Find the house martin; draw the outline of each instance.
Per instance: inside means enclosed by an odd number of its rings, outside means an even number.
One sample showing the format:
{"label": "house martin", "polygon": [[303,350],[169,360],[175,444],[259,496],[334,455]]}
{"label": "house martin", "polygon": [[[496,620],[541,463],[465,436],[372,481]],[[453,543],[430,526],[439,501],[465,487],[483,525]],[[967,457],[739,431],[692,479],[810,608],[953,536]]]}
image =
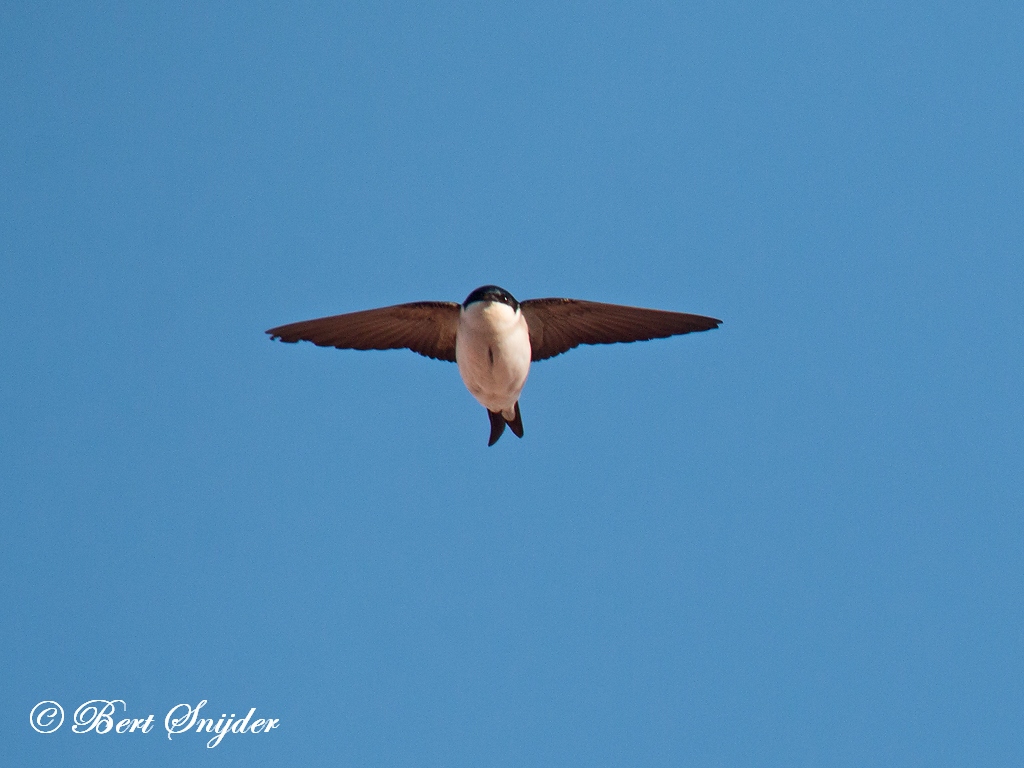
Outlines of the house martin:
{"label": "house martin", "polygon": [[406,348],[427,357],[456,363],[466,388],[488,411],[490,422],[489,446],[495,444],[508,426],[517,437],[524,436],[519,400],[531,363],[558,355],[582,344],[607,344],[640,341],[714,329],[722,322],[717,319],[698,315],[563,298],[532,299],[519,302],[507,290],[490,284],[473,290],[462,304],[451,302],[415,302],[309,320],[276,327],[265,332],[275,339],[290,343],[307,340],[319,346],[361,350]]}

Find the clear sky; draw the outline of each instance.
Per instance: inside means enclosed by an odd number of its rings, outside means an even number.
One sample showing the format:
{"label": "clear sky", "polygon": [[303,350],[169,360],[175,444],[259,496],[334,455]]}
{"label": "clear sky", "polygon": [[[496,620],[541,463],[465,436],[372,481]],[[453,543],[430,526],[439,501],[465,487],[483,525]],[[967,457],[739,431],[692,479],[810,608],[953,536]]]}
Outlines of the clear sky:
{"label": "clear sky", "polygon": [[[0,757],[5,765],[683,766],[1015,766],[1024,762],[1024,429],[1021,394],[1024,291],[1024,7],[1018,2],[725,2],[701,3],[4,3],[0,11],[0,596]],[[264,329],[313,317],[414,300],[459,300],[486,282],[526,297],[565,296],[707,314],[725,321],[718,331],[640,344],[584,348],[534,366],[521,402],[526,434],[487,448],[488,420],[451,365],[404,352],[347,352],[269,342]],[[167,739],[162,718],[176,704],[204,701],[209,712],[280,719],[271,733],[231,735],[213,750],[194,732]],[[129,717],[156,716],[150,734],[72,734],[73,709],[91,699],[124,699]],[[49,736],[31,730],[28,713],[41,700],[59,701],[69,721]]]}

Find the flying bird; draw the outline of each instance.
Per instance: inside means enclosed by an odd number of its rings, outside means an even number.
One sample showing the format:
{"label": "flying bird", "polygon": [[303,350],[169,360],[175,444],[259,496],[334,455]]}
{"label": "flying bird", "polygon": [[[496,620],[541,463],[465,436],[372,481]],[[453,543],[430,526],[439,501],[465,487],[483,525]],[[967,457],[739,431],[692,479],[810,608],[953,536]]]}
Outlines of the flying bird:
{"label": "flying bird", "polygon": [[698,315],[563,298],[548,298],[517,301],[507,290],[491,284],[473,290],[462,304],[451,302],[415,302],[332,316],[279,326],[266,331],[272,338],[291,343],[307,340],[319,346],[361,350],[406,348],[427,357],[456,363],[466,388],[488,411],[490,422],[489,447],[497,442],[507,425],[518,438],[524,436],[519,401],[532,362],[554,357],[582,344],[606,344],[654,339],[717,328],[721,320]]}

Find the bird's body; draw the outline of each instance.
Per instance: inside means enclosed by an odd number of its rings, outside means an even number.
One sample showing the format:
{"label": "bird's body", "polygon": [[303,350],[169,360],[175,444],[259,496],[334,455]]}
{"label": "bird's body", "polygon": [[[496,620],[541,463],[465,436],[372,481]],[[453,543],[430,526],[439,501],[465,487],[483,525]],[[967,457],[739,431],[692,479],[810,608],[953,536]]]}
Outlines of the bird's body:
{"label": "bird's body", "polygon": [[521,310],[503,303],[478,301],[461,310],[456,338],[456,359],[463,382],[472,395],[490,412],[499,412],[510,422],[514,417],[514,408],[528,376],[531,359],[529,332]]}
{"label": "bird's body", "polygon": [[495,444],[507,424],[519,438],[524,434],[518,400],[527,379],[531,362],[555,356],[581,344],[603,344],[645,340],[716,328],[722,321],[703,316],[561,298],[518,301],[507,291],[496,286],[484,286],[473,291],[461,305],[450,302],[418,302],[310,320],[270,329],[267,333],[286,342],[310,341],[318,345],[352,349],[383,349],[408,348],[425,356],[457,363],[466,388],[488,410],[491,426],[489,445]]}

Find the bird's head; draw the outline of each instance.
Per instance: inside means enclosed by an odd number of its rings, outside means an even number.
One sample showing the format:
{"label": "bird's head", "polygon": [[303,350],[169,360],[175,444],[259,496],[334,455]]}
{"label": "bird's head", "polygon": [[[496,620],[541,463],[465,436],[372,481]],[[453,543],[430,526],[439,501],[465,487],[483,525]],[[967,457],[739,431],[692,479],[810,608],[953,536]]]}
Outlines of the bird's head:
{"label": "bird's head", "polygon": [[506,290],[500,287],[492,285],[487,285],[478,288],[470,293],[463,304],[463,308],[468,308],[472,304],[476,302],[496,302],[505,304],[509,306],[514,310],[518,310],[519,306],[519,302]]}

